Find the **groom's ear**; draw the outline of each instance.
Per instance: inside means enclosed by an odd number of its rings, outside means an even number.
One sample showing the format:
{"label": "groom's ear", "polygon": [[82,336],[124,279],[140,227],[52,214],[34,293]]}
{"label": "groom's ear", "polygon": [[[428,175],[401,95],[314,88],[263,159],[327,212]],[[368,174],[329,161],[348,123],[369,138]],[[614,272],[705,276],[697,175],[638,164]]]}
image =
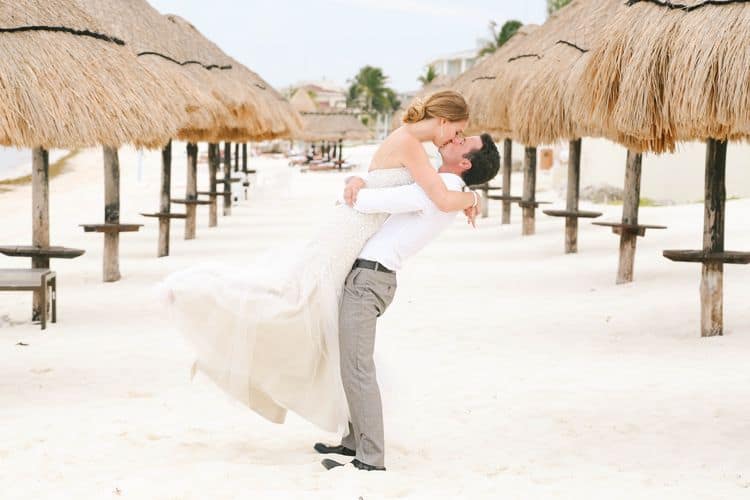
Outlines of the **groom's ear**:
{"label": "groom's ear", "polygon": [[460,162],[459,163],[460,169],[461,167],[462,172],[464,172],[472,168],[472,164],[470,160],[466,158],[462,158]]}

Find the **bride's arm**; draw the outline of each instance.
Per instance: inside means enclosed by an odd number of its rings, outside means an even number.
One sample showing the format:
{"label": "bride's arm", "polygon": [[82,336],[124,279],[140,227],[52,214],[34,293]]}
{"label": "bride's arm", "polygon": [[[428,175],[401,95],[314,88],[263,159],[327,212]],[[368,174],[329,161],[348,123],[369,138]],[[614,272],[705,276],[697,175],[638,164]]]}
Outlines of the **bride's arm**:
{"label": "bride's arm", "polygon": [[445,184],[441,179],[438,173],[431,164],[425,150],[420,146],[407,153],[404,158],[404,165],[409,171],[413,179],[424,191],[433,203],[443,212],[451,212],[463,210],[470,208],[475,205],[476,196],[470,192],[458,192],[448,190]]}

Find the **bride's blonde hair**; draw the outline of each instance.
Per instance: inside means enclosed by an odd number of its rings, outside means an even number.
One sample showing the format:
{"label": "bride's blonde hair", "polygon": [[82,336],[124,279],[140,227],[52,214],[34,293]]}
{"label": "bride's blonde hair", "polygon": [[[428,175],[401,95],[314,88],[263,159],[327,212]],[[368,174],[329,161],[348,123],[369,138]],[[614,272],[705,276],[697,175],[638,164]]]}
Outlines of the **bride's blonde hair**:
{"label": "bride's blonde hair", "polygon": [[450,90],[445,90],[436,92],[423,99],[417,98],[413,101],[404,113],[402,119],[403,123],[416,123],[423,120],[431,118],[444,118],[451,122],[467,120],[469,117],[469,111],[468,106],[463,96],[457,92]]}

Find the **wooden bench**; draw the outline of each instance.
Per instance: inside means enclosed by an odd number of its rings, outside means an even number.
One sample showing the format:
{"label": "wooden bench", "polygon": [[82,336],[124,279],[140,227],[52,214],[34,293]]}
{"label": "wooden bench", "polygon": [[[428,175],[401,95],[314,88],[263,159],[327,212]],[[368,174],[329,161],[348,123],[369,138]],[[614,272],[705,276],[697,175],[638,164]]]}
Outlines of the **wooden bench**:
{"label": "wooden bench", "polygon": [[51,322],[56,324],[56,273],[48,269],[0,269],[0,291],[26,291],[39,292],[41,299],[40,321],[42,330],[46,329],[47,319],[51,307]]}

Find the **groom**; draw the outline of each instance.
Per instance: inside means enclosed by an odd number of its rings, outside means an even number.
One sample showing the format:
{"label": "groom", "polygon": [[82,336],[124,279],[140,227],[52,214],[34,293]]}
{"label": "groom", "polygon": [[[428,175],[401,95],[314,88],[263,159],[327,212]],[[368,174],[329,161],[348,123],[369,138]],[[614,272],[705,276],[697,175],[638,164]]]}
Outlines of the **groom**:
{"label": "groom", "polygon": [[[453,222],[457,212],[448,213],[440,211],[416,184],[390,188],[363,189],[365,181],[355,176],[348,181],[345,196],[355,209],[363,213],[387,213],[391,214],[380,230],[367,241],[345,282],[340,310],[339,329],[341,376],[351,416],[347,434],[337,447],[316,443],[313,449],[323,454],[333,453],[354,457],[351,464],[358,469],[384,471],[384,433],[381,401],[373,358],[377,318],[383,314],[393,299],[396,288],[396,271],[400,269],[404,260],[417,252]],[[490,134],[456,139],[439,149],[443,163],[438,172],[449,190],[461,191],[468,185],[482,184],[495,177],[499,168],[499,154]],[[345,465],[330,459],[321,462],[328,469]]]}

